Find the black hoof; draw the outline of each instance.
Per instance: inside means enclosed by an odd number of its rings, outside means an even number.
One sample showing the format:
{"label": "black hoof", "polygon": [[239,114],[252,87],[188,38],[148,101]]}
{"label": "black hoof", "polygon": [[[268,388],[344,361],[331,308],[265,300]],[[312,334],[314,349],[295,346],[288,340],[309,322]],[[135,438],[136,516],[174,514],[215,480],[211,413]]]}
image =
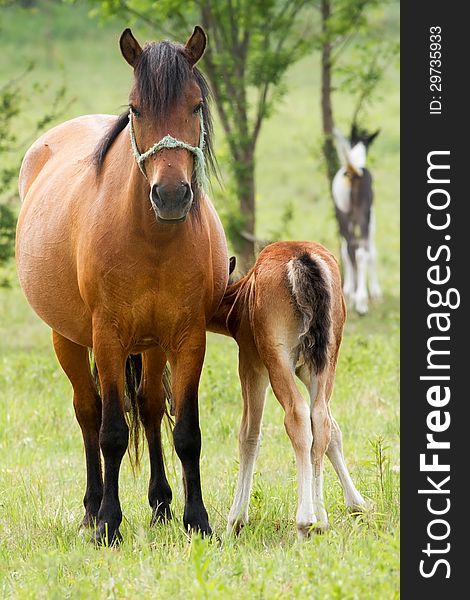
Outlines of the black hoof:
{"label": "black hoof", "polygon": [[103,524],[99,524],[92,536],[92,542],[96,545],[102,547],[117,547],[123,540],[118,528],[113,529],[109,528],[107,523]]}
{"label": "black hoof", "polygon": [[172,513],[169,505],[161,504],[153,510],[150,522],[150,526],[152,527],[157,524],[166,522],[172,519]]}
{"label": "black hoof", "polygon": [[213,533],[207,518],[199,520],[189,520],[185,518],[183,520],[185,529],[192,533],[199,533],[203,537],[210,537]]}
{"label": "black hoof", "polygon": [[83,529],[88,529],[93,528],[96,526],[97,520],[97,514],[93,515],[94,514],[85,513],[85,514],[82,520],[80,528]]}

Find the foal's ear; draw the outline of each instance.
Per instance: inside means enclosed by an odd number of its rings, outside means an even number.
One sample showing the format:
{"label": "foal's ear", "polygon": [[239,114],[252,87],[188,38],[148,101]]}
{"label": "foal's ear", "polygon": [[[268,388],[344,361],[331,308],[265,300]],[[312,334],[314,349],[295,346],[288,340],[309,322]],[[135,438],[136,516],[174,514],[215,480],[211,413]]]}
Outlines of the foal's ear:
{"label": "foal's ear", "polygon": [[350,137],[351,146],[354,146],[358,139],[358,132],[356,123],[354,122],[352,125]]}
{"label": "foal's ear", "polygon": [[191,65],[193,66],[199,61],[203,54],[206,46],[207,40],[206,34],[203,29],[199,26],[195,26],[193,33],[187,41],[185,45],[185,51]]}
{"label": "foal's ear", "polygon": [[378,135],[380,131],[380,129],[379,129],[374,133],[372,134],[367,137],[367,145],[370,145]]}
{"label": "foal's ear", "polygon": [[134,37],[130,29],[128,28],[122,32],[120,39],[120,48],[123,56],[130,66],[135,67],[136,63],[142,52],[142,48]]}
{"label": "foal's ear", "polygon": [[231,256],[229,260],[229,275],[230,275],[234,272],[236,265],[236,258],[235,256]]}

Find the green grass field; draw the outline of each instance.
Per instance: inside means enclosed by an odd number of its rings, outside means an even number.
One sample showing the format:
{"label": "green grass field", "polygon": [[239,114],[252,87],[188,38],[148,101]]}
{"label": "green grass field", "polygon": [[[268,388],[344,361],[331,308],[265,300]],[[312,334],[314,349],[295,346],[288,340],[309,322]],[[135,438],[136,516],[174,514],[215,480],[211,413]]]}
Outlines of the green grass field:
{"label": "green grass field", "polygon": [[[238,539],[226,538],[224,532],[237,474],[237,435],[241,406],[235,342],[210,334],[200,393],[200,407],[203,447],[201,463],[205,501],[217,539],[188,538],[181,523],[183,500],[179,461],[166,439],[166,457],[176,519],[170,524],[150,529],[147,496],[148,464],[134,477],[126,457],[121,474],[124,544],[118,549],[96,549],[78,533],[85,482],[85,464],[80,431],[73,414],[71,389],[52,352],[49,329],[29,309],[16,282],[13,262],[0,270],[0,280],[10,279],[11,288],[0,288],[0,598],[256,598],[383,599],[398,598],[399,574],[399,167],[399,73],[391,67],[381,89],[382,98],[369,113],[370,127],[382,127],[369,159],[375,179],[378,251],[384,298],[364,319],[350,313],[341,352],[332,409],[343,430],[346,458],[359,490],[374,503],[370,512],[356,520],[345,512],[340,485],[328,463],[324,487],[332,530],[303,543],[296,541],[296,475],[293,452],[284,429],[282,409],[270,392],[265,413],[262,446],[255,473],[249,524]],[[115,21],[102,26],[87,17],[85,7],[44,4],[32,17],[17,9],[4,9],[0,18],[2,60],[0,66],[0,84],[21,72],[32,57],[36,68],[21,84],[26,91],[38,79],[48,84],[39,102],[25,99],[25,115],[18,124],[19,139],[27,138],[34,117],[40,115],[56,87],[65,81],[69,97],[75,99],[61,119],[89,112],[119,112],[127,97],[131,73],[119,54],[117,38],[124,25]],[[287,201],[294,204],[294,219],[285,237],[320,240],[337,253],[336,229],[330,200],[319,163],[319,57],[313,54],[294,66],[287,75],[288,93],[262,131],[258,152],[258,236],[264,237],[281,228],[279,221]],[[348,98],[336,97],[338,124],[346,128],[351,107]],[[218,126],[218,153],[223,159],[227,152]],[[215,189],[216,204],[223,213],[224,193]],[[150,33],[136,28],[142,39],[150,39]]]}

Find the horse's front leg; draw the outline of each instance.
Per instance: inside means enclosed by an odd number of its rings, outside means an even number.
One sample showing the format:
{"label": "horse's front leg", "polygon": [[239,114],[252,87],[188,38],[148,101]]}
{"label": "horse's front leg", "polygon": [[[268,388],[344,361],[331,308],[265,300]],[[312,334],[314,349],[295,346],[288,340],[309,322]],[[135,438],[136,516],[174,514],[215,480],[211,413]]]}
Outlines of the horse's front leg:
{"label": "horse's front leg", "polygon": [[179,351],[169,356],[172,370],[172,387],[174,396],[175,412],[175,426],[173,432],[174,446],[183,466],[183,479],[185,495],[185,505],[183,518],[184,528],[210,535],[212,531],[209,525],[207,512],[204,505],[202,496],[200,472],[201,433],[199,427],[198,404],[198,388],[205,352],[205,330],[203,329],[180,345]]}
{"label": "horse's front leg", "polygon": [[101,545],[111,545],[121,541],[122,537],[119,531],[122,515],[119,497],[119,488],[118,484],[121,462],[128,445],[128,437],[129,431],[124,414],[124,372],[127,355],[118,340],[101,331],[99,337],[94,334],[93,345],[93,350],[100,380],[102,403],[102,416],[99,434],[99,442],[104,461],[104,478],[103,495],[97,519],[97,526],[95,534],[95,541]]}

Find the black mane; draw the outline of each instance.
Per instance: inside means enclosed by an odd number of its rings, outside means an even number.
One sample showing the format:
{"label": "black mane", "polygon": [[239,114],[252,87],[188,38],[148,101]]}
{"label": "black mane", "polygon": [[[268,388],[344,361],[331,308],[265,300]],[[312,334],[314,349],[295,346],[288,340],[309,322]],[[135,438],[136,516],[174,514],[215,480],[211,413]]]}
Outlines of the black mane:
{"label": "black mane", "polygon": [[[202,73],[196,68],[191,66],[186,56],[182,45],[172,43],[168,41],[157,43],[150,43],[145,46],[135,67],[135,82],[139,99],[143,110],[158,120],[166,118],[183,92],[186,85],[191,79],[195,79],[200,88],[203,101],[203,116],[206,133],[205,142],[205,155],[208,168],[211,172],[216,172],[216,163],[213,152],[213,125],[209,107],[210,95],[210,89]],[[116,139],[126,126],[128,122],[128,111],[126,110],[115,121],[100,141],[95,150],[93,160],[99,173],[104,162],[106,155]]]}

